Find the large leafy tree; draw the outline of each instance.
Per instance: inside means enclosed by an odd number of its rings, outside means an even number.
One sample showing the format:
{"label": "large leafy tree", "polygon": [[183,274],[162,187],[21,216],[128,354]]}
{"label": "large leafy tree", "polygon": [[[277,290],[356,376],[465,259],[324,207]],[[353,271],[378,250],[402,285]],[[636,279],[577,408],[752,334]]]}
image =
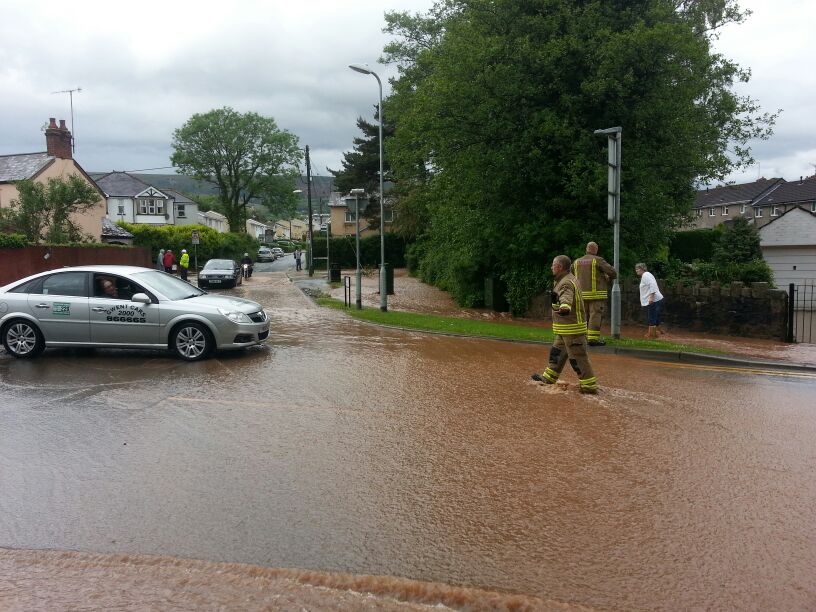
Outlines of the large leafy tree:
{"label": "large leafy tree", "polygon": [[172,146],[174,150],[170,160],[180,171],[211,182],[218,186],[220,203],[232,231],[244,232],[247,215],[247,206],[250,201],[259,201],[266,204],[278,205],[291,199],[291,193],[299,173],[299,164],[302,157],[297,137],[285,130],[279,129],[274,119],[250,112],[242,114],[227,107],[202,114],[195,114],[180,128],[174,131]]}
{"label": "large leafy tree", "polygon": [[17,182],[18,198],[11,201],[11,207],[1,211],[0,225],[7,231],[15,231],[25,235],[32,242],[46,241],[54,243],[80,242],[84,237],[80,228],[70,217],[76,213],[81,213],[98,204],[102,198],[99,192],[91,184],[78,176],[72,175],[65,178],[49,178],[46,183],[32,181],[27,179]]}
{"label": "large leafy tree", "polygon": [[623,126],[622,247],[624,263],[660,250],[675,227],[687,218],[696,182],[721,178],[736,166],[750,162],[749,140],[768,136],[775,116],[761,114],[755,101],[735,94],[733,84],[749,79],[746,71],[712,50],[711,39],[720,23],[744,18],[731,0],[587,0],[444,0],[426,15],[388,14],[386,30],[399,38],[385,48],[384,60],[397,62],[401,71],[386,109],[398,126],[387,152],[398,178],[411,177],[425,218],[420,274],[451,292],[460,303],[475,304],[482,298],[482,279],[489,274],[505,279],[512,309],[522,311],[548,278],[548,264],[557,253],[579,254],[589,238],[611,251],[611,228],[606,219],[606,141],[592,133],[594,129]]}

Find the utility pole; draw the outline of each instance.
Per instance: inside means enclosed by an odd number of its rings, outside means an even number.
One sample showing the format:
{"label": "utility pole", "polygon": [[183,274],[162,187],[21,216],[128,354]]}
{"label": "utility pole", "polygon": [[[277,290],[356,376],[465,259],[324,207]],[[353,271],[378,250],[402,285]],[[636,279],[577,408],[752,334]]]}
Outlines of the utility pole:
{"label": "utility pole", "polygon": [[606,129],[595,130],[593,134],[606,135],[608,139],[608,220],[614,224],[614,253],[613,266],[619,275],[614,279],[611,294],[611,319],[610,324],[612,336],[616,339],[620,338],[621,304],[621,295],[619,281],[620,274],[619,255],[620,209],[621,155],[621,149],[622,127],[614,127]]}
{"label": "utility pole", "polygon": [[74,92],[82,92],[81,86],[73,89],[56,91],[51,94],[69,93],[70,104],[71,124],[72,149],[72,153],[75,153],[75,132],[74,123],[73,102],[72,100]]}
{"label": "utility pole", "polygon": [[305,145],[305,157],[307,176],[307,192],[308,214],[308,254],[307,256],[308,272],[309,277],[312,277],[314,273],[313,254],[313,235],[312,226],[313,222],[312,215],[311,186],[311,171],[309,151],[309,146]]}

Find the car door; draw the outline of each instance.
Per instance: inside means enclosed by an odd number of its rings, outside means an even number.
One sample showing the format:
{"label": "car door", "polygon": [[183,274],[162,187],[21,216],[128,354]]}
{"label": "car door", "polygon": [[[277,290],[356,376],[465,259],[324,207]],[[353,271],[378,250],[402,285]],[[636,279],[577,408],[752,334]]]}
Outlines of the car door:
{"label": "car door", "polygon": [[88,343],[90,338],[89,323],[88,272],[71,271],[69,272],[57,272],[44,278],[28,295],[29,311],[36,317],[39,326],[48,345],[64,345]]}
{"label": "car door", "polygon": [[[138,346],[154,346],[158,343],[160,319],[160,307],[153,294],[137,283],[125,277],[107,273],[94,273],[92,283],[94,291],[90,301],[90,332],[91,342],[99,345]],[[154,301],[150,305],[131,301],[131,297],[137,293],[145,293]],[[113,294],[106,293],[103,288],[106,281],[114,282],[115,290]]]}

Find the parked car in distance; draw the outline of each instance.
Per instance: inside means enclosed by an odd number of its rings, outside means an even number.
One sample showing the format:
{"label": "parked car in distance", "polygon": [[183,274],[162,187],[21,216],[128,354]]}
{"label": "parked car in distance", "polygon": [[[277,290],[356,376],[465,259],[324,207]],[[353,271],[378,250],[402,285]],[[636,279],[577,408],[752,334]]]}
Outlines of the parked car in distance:
{"label": "parked car in distance", "polygon": [[271,250],[274,255],[276,259],[278,258],[282,258],[286,255],[282,248],[278,247],[273,247]]}
{"label": "parked car in distance", "polygon": [[49,347],[74,347],[168,349],[182,360],[195,361],[206,358],[216,349],[239,349],[266,342],[269,332],[268,318],[260,304],[242,298],[209,294],[172,275],[152,269],[130,266],[102,265],[61,268],[36,274],[0,287],[0,338],[7,352],[16,358],[33,358]]}
{"label": "parked car in distance", "polygon": [[241,267],[236,261],[227,259],[211,259],[205,265],[198,275],[198,285],[200,288],[209,287],[233,287],[242,284],[242,272]]}
{"label": "parked car in distance", "polygon": [[274,261],[276,258],[275,253],[274,255],[273,250],[268,247],[259,247],[256,258],[257,262],[270,261]]}

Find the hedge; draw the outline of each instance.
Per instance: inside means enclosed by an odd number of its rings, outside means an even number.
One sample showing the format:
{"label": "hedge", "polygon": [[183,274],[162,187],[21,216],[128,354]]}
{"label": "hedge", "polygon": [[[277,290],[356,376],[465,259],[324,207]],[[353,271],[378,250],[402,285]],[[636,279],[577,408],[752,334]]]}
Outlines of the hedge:
{"label": "hedge", "polygon": [[29,245],[27,237],[22,234],[10,234],[0,233],[0,248],[23,248]]}
{"label": "hedge", "polygon": [[678,232],[671,239],[669,245],[669,258],[675,258],[683,262],[690,263],[694,261],[711,261],[716,247],[722,236],[722,228],[700,229]]}

